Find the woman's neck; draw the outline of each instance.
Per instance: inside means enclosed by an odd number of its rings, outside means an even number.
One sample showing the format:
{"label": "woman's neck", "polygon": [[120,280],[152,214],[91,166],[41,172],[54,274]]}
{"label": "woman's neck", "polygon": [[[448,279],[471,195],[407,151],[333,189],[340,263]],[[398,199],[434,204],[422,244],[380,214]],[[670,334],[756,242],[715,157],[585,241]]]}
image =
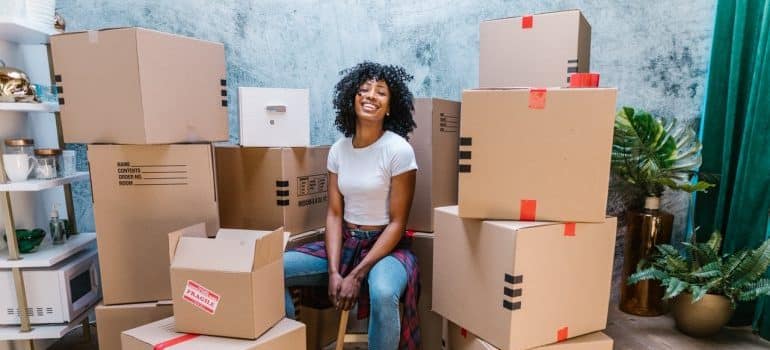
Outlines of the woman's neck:
{"label": "woman's neck", "polygon": [[382,128],[382,125],[365,125],[361,123],[357,123],[356,128],[356,132],[353,138],[352,143],[355,148],[361,148],[366,147],[372,144],[378,140],[385,132]]}

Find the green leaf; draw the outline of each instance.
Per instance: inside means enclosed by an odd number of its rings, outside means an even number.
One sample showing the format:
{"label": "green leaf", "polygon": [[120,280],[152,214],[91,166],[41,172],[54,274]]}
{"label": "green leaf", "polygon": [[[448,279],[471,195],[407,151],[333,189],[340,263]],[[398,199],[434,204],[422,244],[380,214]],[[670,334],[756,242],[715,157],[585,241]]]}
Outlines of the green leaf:
{"label": "green leaf", "polygon": [[762,296],[770,296],[770,280],[765,278],[746,285],[741,291],[738,296],[738,300],[743,301],[751,301],[756,299]]}
{"label": "green leaf", "polygon": [[657,280],[661,281],[668,278],[668,274],[654,267],[651,267],[646,269],[638,271],[630,276],[627,280],[627,285],[632,285],[644,280]]}
{"label": "green leaf", "polygon": [[675,297],[685,290],[689,287],[688,283],[679,279],[675,277],[671,277],[663,282],[667,287],[665,294],[663,298],[666,299],[670,299]]}
{"label": "green leaf", "polygon": [[709,240],[706,243],[706,244],[710,250],[716,254],[718,254],[719,251],[721,247],[722,239],[721,233],[718,231],[714,231],[711,236]]}
{"label": "green leaf", "polygon": [[737,274],[737,278],[734,283],[735,287],[740,288],[741,286],[755,281],[765,274],[770,266],[770,240],[767,240],[759,247],[751,252],[747,258],[739,264],[736,274]]}

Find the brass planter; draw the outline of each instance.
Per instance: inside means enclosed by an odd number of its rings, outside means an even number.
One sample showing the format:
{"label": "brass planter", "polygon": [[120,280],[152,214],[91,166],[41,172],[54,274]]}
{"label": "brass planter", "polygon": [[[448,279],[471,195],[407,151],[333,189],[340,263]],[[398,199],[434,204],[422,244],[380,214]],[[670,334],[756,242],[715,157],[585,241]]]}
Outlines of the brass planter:
{"label": "brass planter", "polygon": [[658,281],[650,280],[642,281],[630,286],[626,283],[629,276],[634,273],[640,260],[646,259],[655,252],[655,245],[670,243],[674,216],[659,209],[659,197],[648,197],[645,202],[645,209],[638,212],[634,211],[628,212],[627,223],[627,230],[625,234],[624,257],[624,264],[621,289],[620,310],[630,314],[641,316],[657,316],[665,314],[668,310],[668,305],[663,299],[665,290]]}
{"label": "brass planter", "polygon": [[673,315],[676,322],[676,326],[681,332],[694,337],[705,337],[713,335],[719,332],[721,328],[727,324],[732,316],[734,311],[730,301],[727,297],[720,295],[707,294],[700,300],[696,303],[692,304],[692,295],[688,293],[681,293],[675,300],[672,307]]}

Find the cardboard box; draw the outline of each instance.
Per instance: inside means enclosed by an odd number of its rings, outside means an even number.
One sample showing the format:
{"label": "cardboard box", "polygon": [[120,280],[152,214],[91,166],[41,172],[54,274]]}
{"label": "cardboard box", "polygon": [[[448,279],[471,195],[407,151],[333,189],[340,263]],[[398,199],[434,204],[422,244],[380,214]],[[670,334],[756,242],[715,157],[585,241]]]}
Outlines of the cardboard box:
{"label": "cardboard box", "polygon": [[418,304],[418,312],[420,324],[422,341],[422,349],[440,349],[442,341],[442,328],[443,318],[439,315],[432,311],[432,297],[433,289],[432,285],[433,273],[433,259],[434,239],[432,234],[418,232],[414,234],[412,242],[412,250],[417,258],[420,275],[420,284],[421,288],[420,297]]}
{"label": "cardboard box", "polygon": [[228,140],[228,128],[226,74],[223,44],[205,41],[141,28],[118,28],[93,31],[74,32],[55,35],[50,38],[54,73],[59,95],[62,131],[64,143],[77,143],[156,144]]}
{"label": "cardboard box", "polygon": [[152,322],[173,316],[172,306],[170,302],[164,303],[156,303],[127,304],[110,306],[98,305],[95,309],[96,321],[98,329],[98,341],[100,349],[121,349],[121,332]]}
{"label": "cardboard box", "polygon": [[415,102],[414,118],[417,126],[410,137],[409,141],[414,150],[419,169],[417,173],[414,197],[406,229],[422,232],[434,232],[433,209],[437,207],[457,204],[457,173],[456,169],[460,116],[460,102],[427,98],[417,98]]}
{"label": "cardboard box", "polygon": [[591,31],[590,25],[579,10],[571,10],[483,21],[480,25],[479,87],[501,87],[524,86],[551,87],[568,86],[570,73],[589,72],[590,65]]}
{"label": "cardboard box", "polygon": [[[533,349],[542,350],[613,350],[613,339],[601,332],[596,332],[553,344],[535,348]],[[464,329],[452,323],[449,323],[448,336],[448,346],[443,350],[500,350]]]}
{"label": "cardboard box", "polygon": [[300,305],[297,310],[298,320],[306,325],[307,341],[306,340],[307,348],[314,350],[321,349],[335,341],[337,337],[340,316],[340,312],[333,307],[320,309],[304,305]]}
{"label": "cardboard box", "polygon": [[122,350],[146,350],[165,349],[172,346],[173,350],[198,350],[202,349],[233,350],[305,350],[305,326],[301,323],[285,318],[256,340],[247,340],[191,334],[179,333],[175,332],[174,317],[171,317],[123,332],[121,337],[122,343]]}
{"label": "cardboard box", "polygon": [[325,240],[325,228],[320,228],[322,229],[318,229],[294,235],[289,239],[287,243],[286,248],[288,250],[310,243]]}
{"label": "cardboard box", "polygon": [[262,230],[271,230],[277,227],[283,227],[286,231],[296,234],[324,227],[327,211],[327,189],[328,173],[326,164],[329,147],[324,146],[305,148],[250,148],[227,146],[216,146],[217,183],[220,201],[219,209],[222,227],[227,228]]}
{"label": "cardboard box", "polygon": [[262,88],[252,87],[238,87],[239,99],[240,145],[251,147],[306,147],[311,146],[310,140],[309,91],[304,89]]}
{"label": "cardboard box", "polygon": [[94,213],[102,281],[103,295],[105,305],[147,302],[172,299],[169,277],[168,233],[199,222],[206,222],[206,232],[213,236],[219,226],[213,168],[213,147],[207,144],[185,145],[88,145],[88,156],[90,165]]}
{"label": "cardboard box", "polygon": [[437,227],[434,242],[433,285],[432,309],[450,321],[459,324],[501,350],[516,350],[533,348],[604,329],[606,324],[610,294],[616,225],[616,218],[610,218],[604,223],[583,223],[571,224],[542,222],[486,221],[459,218],[456,207],[436,208]]}
{"label": "cardboard box", "polygon": [[552,221],[569,222],[604,222],[609,185],[610,163],[617,89],[604,88],[532,90],[531,89],[471,89],[463,92],[461,136],[459,158],[459,216],[466,218]]}
{"label": "cardboard box", "polygon": [[171,261],[170,275],[177,331],[198,334],[250,339],[256,339],[285,316],[283,261],[283,229],[272,231],[257,231],[220,229],[215,239],[190,237],[189,231],[203,232],[203,225],[199,224],[169,234]]}

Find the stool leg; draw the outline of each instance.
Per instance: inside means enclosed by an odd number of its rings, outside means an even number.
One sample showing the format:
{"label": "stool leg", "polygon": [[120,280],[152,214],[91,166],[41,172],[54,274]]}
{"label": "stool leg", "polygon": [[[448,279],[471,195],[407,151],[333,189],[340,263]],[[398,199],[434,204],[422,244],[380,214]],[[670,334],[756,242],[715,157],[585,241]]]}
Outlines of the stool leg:
{"label": "stool leg", "polygon": [[336,346],[336,350],[343,350],[344,346],[344,342],[345,336],[347,330],[347,326],[349,315],[349,310],[343,310],[340,315],[340,319]]}

